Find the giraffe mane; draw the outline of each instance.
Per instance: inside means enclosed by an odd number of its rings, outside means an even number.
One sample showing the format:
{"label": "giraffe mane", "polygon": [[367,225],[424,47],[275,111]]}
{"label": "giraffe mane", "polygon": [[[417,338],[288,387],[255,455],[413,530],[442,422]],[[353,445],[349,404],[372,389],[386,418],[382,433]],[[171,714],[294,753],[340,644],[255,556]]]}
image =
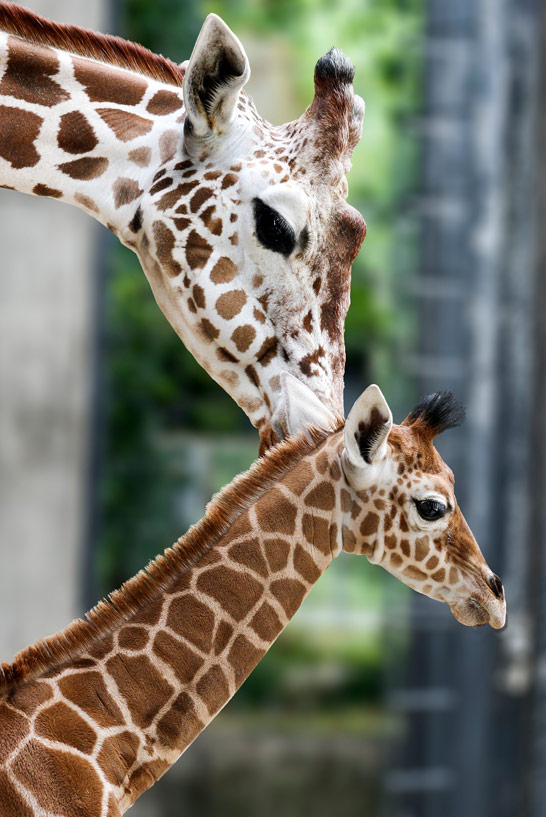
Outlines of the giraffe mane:
{"label": "giraffe mane", "polygon": [[89,58],[142,74],[162,82],[177,86],[182,86],[183,71],[178,65],[169,59],[154,53],[140,45],[116,36],[102,34],[76,26],[53,22],[16,4],[0,2],[0,30],[9,34],[21,37],[30,42],[63,50],[85,58]]}
{"label": "giraffe mane", "polygon": [[277,444],[254,463],[251,467],[216,494],[206,507],[204,517],[184,535],[119,588],[111,593],[81,618],[75,620],[64,630],[28,646],[15,656],[13,663],[0,663],[0,700],[5,699],[17,685],[34,679],[45,672],[57,669],[79,657],[98,641],[125,623],[138,611],[154,600],[210,550],[223,537],[238,518],[245,511],[284,476],[305,456],[312,453],[330,436],[343,428],[345,420],[337,418],[336,429],[328,431],[309,426],[306,432]]}

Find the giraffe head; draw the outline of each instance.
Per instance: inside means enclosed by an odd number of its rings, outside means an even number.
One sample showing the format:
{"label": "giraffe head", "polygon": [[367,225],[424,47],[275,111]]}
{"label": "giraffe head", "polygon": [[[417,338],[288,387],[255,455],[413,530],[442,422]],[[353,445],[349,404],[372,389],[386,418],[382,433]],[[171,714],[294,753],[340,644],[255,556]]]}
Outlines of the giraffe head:
{"label": "giraffe head", "polygon": [[[410,587],[434,599],[446,602],[457,620],[466,625],[476,626],[488,623],[497,630],[505,624],[505,601],[502,582],[489,568],[455,498],[453,474],[433,445],[434,437],[464,420],[464,410],[447,391],[424,397],[400,426],[393,424],[391,412],[379,388],[372,384],[357,400],[346,420],[340,451],[344,481],[341,497],[343,516],[341,548],[347,552],[366,555],[370,562],[380,565]],[[332,421],[309,393],[304,394],[302,386],[283,376],[290,412],[286,414],[288,428],[298,428],[307,421],[329,426]]]}
{"label": "giraffe head", "polygon": [[343,326],[349,302],[350,269],[365,235],[365,221],[346,201],[348,160],[361,135],[364,104],[353,92],[353,67],[335,48],[318,62],[315,71],[315,95],[312,104],[297,121],[276,127],[262,119],[242,89],[250,75],[248,59],[240,42],[217,15],[208,15],[189,61],[183,65],[184,112],[180,147],[155,176],[136,222],[140,236],[135,239],[145,267],[152,265],[165,284],[171,304],[160,304],[202,366],[230,393],[260,430],[262,450],[284,436],[278,410],[281,370],[287,370],[307,386],[334,413],[341,414],[345,356]]}

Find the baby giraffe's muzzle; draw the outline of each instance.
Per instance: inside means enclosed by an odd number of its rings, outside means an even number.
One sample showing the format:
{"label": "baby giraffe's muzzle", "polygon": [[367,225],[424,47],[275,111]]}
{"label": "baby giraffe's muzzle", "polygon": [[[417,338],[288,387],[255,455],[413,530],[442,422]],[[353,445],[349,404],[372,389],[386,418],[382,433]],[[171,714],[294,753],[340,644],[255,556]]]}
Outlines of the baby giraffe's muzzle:
{"label": "baby giraffe's muzzle", "polygon": [[504,627],[506,619],[506,608],[503,585],[499,577],[490,571],[484,578],[484,587],[465,600],[451,604],[450,608],[455,618],[461,623],[467,626],[480,626],[488,624],[495,629],[500,629]]}

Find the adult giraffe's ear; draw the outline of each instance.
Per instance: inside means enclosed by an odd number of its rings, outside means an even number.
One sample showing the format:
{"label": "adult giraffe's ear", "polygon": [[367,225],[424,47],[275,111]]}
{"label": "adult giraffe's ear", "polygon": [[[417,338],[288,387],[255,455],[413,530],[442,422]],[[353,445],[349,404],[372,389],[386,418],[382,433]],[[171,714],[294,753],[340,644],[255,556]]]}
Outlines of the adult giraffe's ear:
{"label": "adult giraffe's ear", "polygon": [[247,56],[239,40],[219,16],[211,13],[207,17],[203,25],[186,68],[183,81],[184,102],[187,114],[185,131],[188,136],[202,137],[214,133],[218,134],[223,132],[231,120],[241,90],[250,77],[250,69]]}
{"label": "adult giraffe's ear", "polygon": [[356,401],[347,418],[344,433],[345,457],[353,467],[361,469],[365,463],[372,464],[380,462],[385,456],[387,452],[387,439],[393,424],[391,411],[381,391],[377,385],[370,385]]}
{"label": "adult giraffe's ear", "polygon": [[334,429],[339,425],[335,416],[318,398],[311,389],[288,372],[282,372],[280,376],[281,390],[271,420],[272,427],[279,439],[284,439],[302,431],[308,425],[313,425],[325,429]]}

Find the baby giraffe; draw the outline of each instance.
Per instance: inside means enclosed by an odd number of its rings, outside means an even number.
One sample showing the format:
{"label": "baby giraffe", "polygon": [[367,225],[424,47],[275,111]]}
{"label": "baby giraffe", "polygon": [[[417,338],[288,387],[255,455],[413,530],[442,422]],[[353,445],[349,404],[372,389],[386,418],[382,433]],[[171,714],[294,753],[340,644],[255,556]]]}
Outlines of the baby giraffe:
{"label": "baby giraffe", "polygon": [[[237,690],[287,624],[315,582],[341,551],[364,555],[413,588],[447,604],[462,624],[504,626],[505,606],[502,583],[488,567],[456,502],[452,474],[432,445],[434,436],[461,421],[463,412],[449,393],[433,394],[423,399],[401,425],[393,425],[391,412],[378,386],[370,386],[357,401],[344,424],[337,420],[334,432],[308,427],[307,434],[279,444],[212,500],[202,521],[138,575],[63,632],[23,651],[0,671],[0,815],[12,817],[118,817],[167,770]],[[310,390],[290,375],[282,375],[284,422],[287,432],[311,419],[327,426],[333,419]]]}

